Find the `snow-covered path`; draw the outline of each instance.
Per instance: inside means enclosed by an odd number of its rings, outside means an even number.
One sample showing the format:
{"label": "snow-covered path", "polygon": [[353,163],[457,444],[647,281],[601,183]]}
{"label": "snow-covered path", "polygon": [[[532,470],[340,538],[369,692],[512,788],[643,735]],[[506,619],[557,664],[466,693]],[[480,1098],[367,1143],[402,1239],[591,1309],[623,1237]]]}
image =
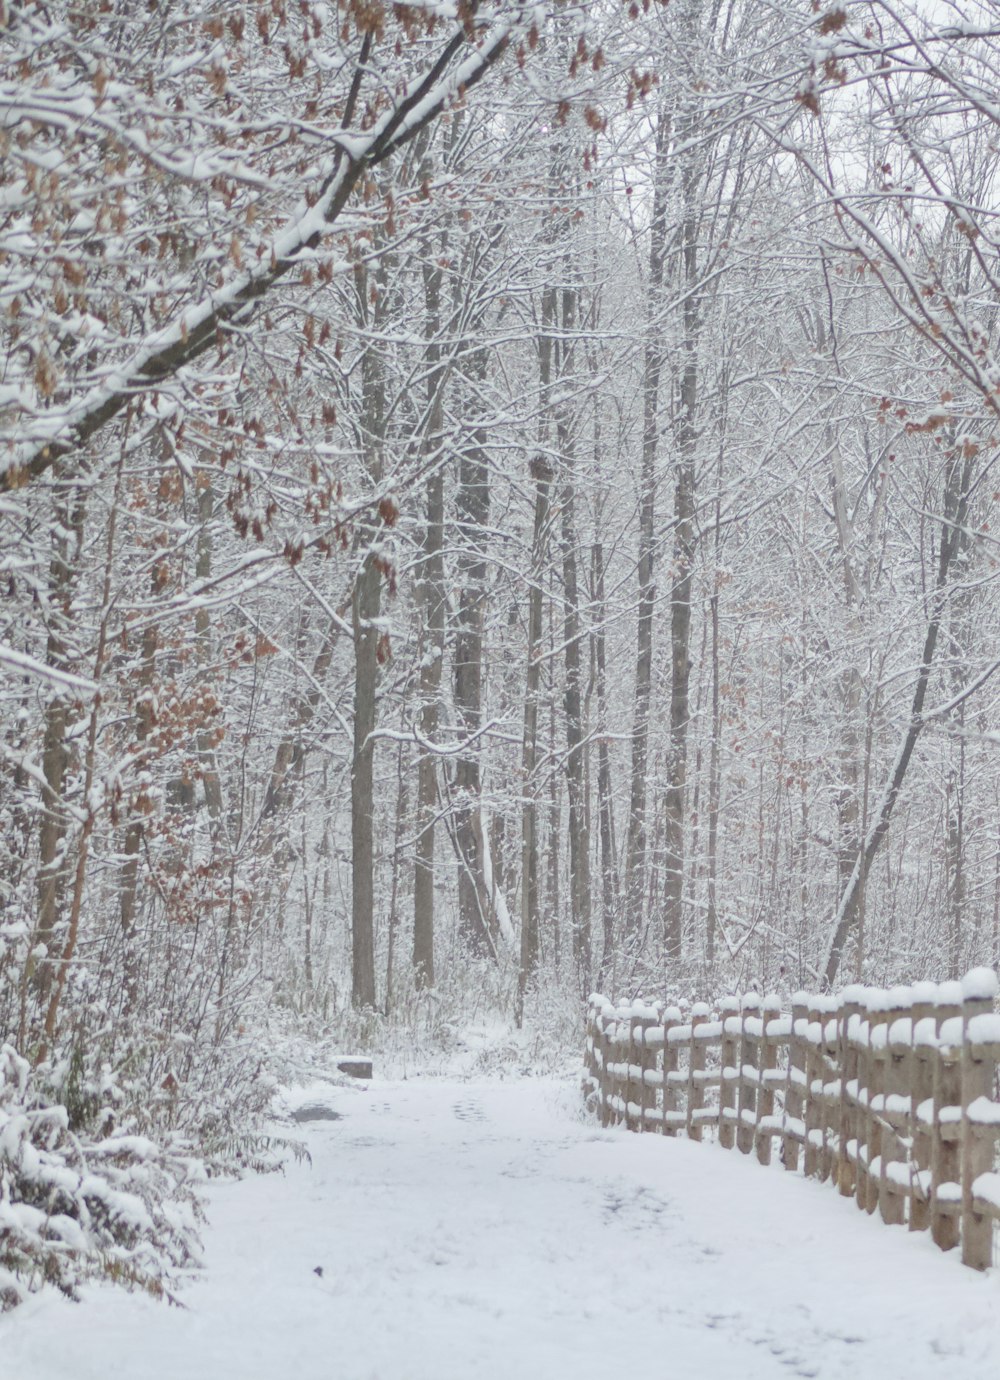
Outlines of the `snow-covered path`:
{"label": "snow-covered path", "polygon": [[602,1380],[615,1373],[682,1380],[704,1374],[751,1380],[804,1376],[858,1380],[995,1380],[1000,1374],[1000,1278],[979,1277],[905,1232],[870,1221],[830,1190],[709,1146],[601,1131],[579,1117],[576,1088],[555,1081],[461,1082],[417,1079],[323,1092],[343,1119],[305,1124],[314,1165],[213,1187],[206,1271],[185,1290],[186,1311],[105,1289],[92,1289],[81,1308],[57,1298],[36,1299],[0,1322],[0,1376],[8,1380],[327,1380]]}

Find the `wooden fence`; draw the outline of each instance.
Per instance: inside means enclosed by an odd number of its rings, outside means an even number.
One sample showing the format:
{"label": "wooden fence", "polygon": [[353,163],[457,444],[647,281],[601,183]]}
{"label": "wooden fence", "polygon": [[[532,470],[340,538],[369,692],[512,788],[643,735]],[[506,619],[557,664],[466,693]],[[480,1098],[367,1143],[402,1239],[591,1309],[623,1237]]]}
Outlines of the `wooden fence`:
{"label": "wooden fence", "polygon": [[701,1140],[707,1131],[725,1148],[736,1148],[768,1165],[778,1144],[784,1169],[828,1181],[869,1214],[878,1209],[884,1221],[927,1231],[945,1251],[961,1243],[963,1263],[983,1270],[993,1263],[993,1223],[1000,1220],[1000,1174],[994,1172],[995,1146],[1000,1134],[996,1075],[1000,1054],[1000,1015],[995,1015],[996,974],[976,968],[962,981],[885,990],[853,987],[832,998],[797,993],[788,1012],[777,999],[750,994],[683,1011],[635,1002],[618,1008],[601,995],[590,999],[587,1026],[585,1093],[602,1124]]}

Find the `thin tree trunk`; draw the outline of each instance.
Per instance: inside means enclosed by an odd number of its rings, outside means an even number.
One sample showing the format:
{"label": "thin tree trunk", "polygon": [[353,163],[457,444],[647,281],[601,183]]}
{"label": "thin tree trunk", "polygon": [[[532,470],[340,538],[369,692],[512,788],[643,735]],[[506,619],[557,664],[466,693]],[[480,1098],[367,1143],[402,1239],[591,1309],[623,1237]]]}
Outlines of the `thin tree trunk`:
{"label": "thin tree trunk", "polygon": [[355,582],[352,601],[352,621],[355,651],[355,681],[352,772],[351,777],[352,841],[352,1002],[357,1007],[374,1007],[376,1002],[374,959],[374,860],[373,809],[374,731],[376,719],[376,705],[378,629],[376,623],[381,610],[381,577],[374,552],[368,551]]}
{"label": "thin tree trunk", "polygon": [[[123,950],[123,1012],[126,1016],[135,1009],[138,998],[140,960],[135,919],[138,894],[139,860],[142,842],[145,832],[145,815],[136,811],[127,825],[123,848],[123,861],[119,883],[119,920]],[[138,679],[141,692],[148,692],[154,681],[158,638],[156,625],[151,621],[144,631],[142,661]],[[151,705],[148,693],[140,693],[136,716],[136,736],[138,748],[137,769],[145,769],[144,748],[152,727]],[[151,575],[151,589],[154,597],[161,587],[158,562]]]}
{"label": "thin tree trunk", "polygon": [[667,152],[671,119],[661,108],[657,123],[648,276],[648,301],[643,376],[643,420],[640,491],[638,569],[637,651],[633,715],[630,802],[626,849],[625,888],[627,933],[634,939],[643,929],[647,845],[646,788],[652,668],[653,620],[655,601],[654,566],[654,535],[656,492],[656,465],[660,427],[659,394],[663,360],[661,309],[667,208]]}
{"label": "thin tree trunk", "polygon": [[[421,654],[419,680],[421,734],[425,743],[434,741],[438,733],[440,691],[444,653],[446,596],[443,554],[444,504],[444,467],[441,457],[434,454],[440,448],[444,381],[439,344],[441,267],[425,263],[424,276],[428,344],[426,354],[430,367],[424,452],[432,467],[427,483],[427,506],[417,598],[421,614]],[[434,986],[434,866],[435,826],[438,796],[437,767],[433,751],[423,747],[418,763],[416,855],[415,859],[413,965],[417,988]]]}
{"label": "thin tree trunk", "polygon": [[685,860],[685,811],[689,707],[691,601],[695,535],[695,455],[697,435],[699,300],[697,289],[698,261],[698,223],[693,204],[697,175],[686,167],[682,176],[686,212],[682,230],[682,279],[685,291],[683,311],[684,336],[675,476],[673,569],[671,589],[671,666],[670,729],[665,800],[665,832],[664,949],[666,963],[677,963],[681,954],[683,930],[683,895]]}
{"label": "thin tree trunk", "polygon": [[[34,957],[28,962],[38,996],[46,1000],[54,978],[53,960],[69,867],[65,849],[70,823],[64,799],[70,756],[67,735],[72,716],[72,698],[64,690],[55,690],[46,706],[41,769],[45,778],[39,834],[38,903],[32,955],[43,945],[48,954],[34,967]],[[60,483],[56,489],[52,536],[53,548],[49,567],[46,663],[57,669],[70,671],[72,658],[69,641],[72,618],[71,608],[76,566],[83,539],[83,501],[68,485]]]}
{"label": "thin tree trunk", "polygon": [[[198,531],[195,575],[199,581],[206,581],[211,577],[213,549],[211,529],[215,500],[209,471],[205,468],[196,474],[196,496],[199,526]],[[222,788],[214,750],[214,740],[209,730],[199,729],[196,739],[206,809],[211,820],[218,820],[222,813]],[[207,609],[199,608],[195,615],[196,648],[200,664],[207,665],[211,657],[211,618]]]}
{"label": "thin tree trunk", "polygon": [[[457,559],[458,573],[457,624],[454,645],[454,699],[464,735],[473,740],[482,726],[483,622],[486,592],[485,530],[489,520],[490,494],[485,432],[479,428],[460,454],[456,504],[459,538]],[[461,863],[458,880],[459,928],[464,943],[471,953],[481,957],[495,954],[498,931],[493,901],[485,885],[479,821],[482,798],[479,746],[474,742],[458,756],[454,775],[455,813],[455,835]],[[477,377],[485,378],[488,357],[485,350],[479,352],[474,367]],[[495,865],[491,871],[499,886]]]}
{"label": "thin tree trunk", "polygon": [[407,812],[407,796],[406,779],[403,767],[403,747],[400,743],[397,760],[397,801],[393,855],[393,864],[387,928],[387,945],[385,999],[384,1011],[387,1016],[391,1016],[395,995],[395,953],[399,922],[398,899],[400,874],[403,854],[402,843]]}
{"label": "thin tree trunk", "polygon": [[532,460],[531,471],[535,484],[535,504],[528,614],[528,638],[522,750],[522,921],[517,1013],[518,1021],[522,1018],[525,991],[537,968],[540,942],[538,872],[538,785],[536,775],[538,735],[538,707],[542,643],[542,571],[549,516],[552,469],[546,457],[539,455]]}
{"label": "thin tree trunk", "polygon": [[[721,782],[720,750],[721,726],[719,644],[719,594],[715,588],[710,601],[711,637],[711,738],[709,753],[706,938],[705,960],[709,978],[714,968],[718,896],[718,825],[720,808]],[[715,533],[718,539],[718,525]]]}
{"label": "thin tree trunk", "polygon": [[[352,821],[352,1001],[355,1007],[375,1007],[376,1000],[374,949],[374,731],[376,723],[381,593],[380,558],[371,545],[375,532],[374,523],[367,533],[362,532],[360,540],[369,542],[352,593],[352,625],[355,654],[355,681],[351,799]],[[362,359],[362,410],[367,469],[372,483],[377,485],[382,479],[386,405],[384,370],[377,343],[368,341]],[[386,299],[386,277],[389,267],[387,255],[380,261],[373,321],[369,321],[368,273],[358,265],[355,282],[360,319],[367,325],[379,326],[380,306]]]}
{"label": "thin tree trunk", "polygon": [[895,762],[875,812],[875,819],[858,851],[850,877],[843,891],[832,924],[823,969],[824,979],[829,987],[835,982],[847,938],[856,929],[864,894],[864,881],[870,873],[872,863],[887,835],[894,809],[902,789],[913,753],[924,724],[923,713],[925,699],[947,600],[947,586],[952,559],[959,547],[968,509],[969,489],[974,463],[971,455],[962,462],[957,457],[950,461],[946,477],[937,573],[907,727],[900,742]]}
{"label": "thin tree trunk", "polygon": [[[570,883],[570,918],[574,962],[585,991],[589,990],[591,970],[590,844],[586,795],[587,764],[583,711],[579,582],[577,568],[577,541],[575,507],[574,436],[565,407],[560,406],[557,424],[557,442],[564,473],[561,500],[561,527],[564,609],[563,629],[565,677],[563,704],[566,722],[567,753],[566,758]],[[577,324],[577,290],[567,285],[562,292],[562,340],[560,351],[563,377],[568,378],[571,355],[569,342]]]}
{"label": "thin tree trunk", "polygon": [[605,624],[606,610],[604,559],[602,542],[596,540],[592,548],[595,614],[594,638],[598,708],[598,803],[601,885],[601,908],[603,947],[598,979],[602,990],[606,986],[613,967],[616,862],[614,844],[612,776],[607,731],[607,684]]}

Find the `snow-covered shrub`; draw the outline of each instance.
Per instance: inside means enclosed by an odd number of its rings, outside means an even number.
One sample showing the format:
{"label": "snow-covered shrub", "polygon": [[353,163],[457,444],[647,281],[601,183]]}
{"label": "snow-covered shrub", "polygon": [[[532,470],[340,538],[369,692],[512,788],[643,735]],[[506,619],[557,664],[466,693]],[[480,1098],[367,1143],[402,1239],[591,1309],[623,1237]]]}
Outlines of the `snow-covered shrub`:
{"label": "snow-covered shrub", "polygon": [[162,1296],[174,1272],[198,1260],[200,1212],[195,1187],[204,1176],[201,1163],[179,1139],[159,1144],[135,1132],[124,1118],[105,1134],[72,1129],[68,1107],[46,1095],[27,1061],[7,1044],[0,1046],[0,1310],[16,1305],[29,1292],[48,1282],[72,1297],[85,1279],[101,1277]]}

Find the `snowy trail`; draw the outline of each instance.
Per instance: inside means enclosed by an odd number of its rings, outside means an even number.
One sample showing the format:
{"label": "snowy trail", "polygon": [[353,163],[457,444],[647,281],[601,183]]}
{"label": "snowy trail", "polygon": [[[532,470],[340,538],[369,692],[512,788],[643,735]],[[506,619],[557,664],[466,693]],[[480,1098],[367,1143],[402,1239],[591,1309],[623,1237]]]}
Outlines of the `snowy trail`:
{"label": "snowy trail", "polygon": [[[579,1117],[576,1088],[556,1081],[462,1082],[419,1079],[321,1092],[342,1119],[304,1124],[314,1165],[213,1187],[206,1271],[185,1290],[186,1311],[104,1289],[91,1289],[82,1308],[56,1298],[36,1299],[0,1322],[0,1377],[10,1380],[277,1380],[602,1380],[614,1373],[680,1378],[706,1373],[759,1380],[801,1376],[858,1380],[993,1380],[1000,1375],[1000,1279],[979,1277],[905,1232],[870,1221],[826,1187],[769,1170],[713,1146],[602,1131]],[[316,1099],[315,1088],[295,1094],[299,1104]]]}

